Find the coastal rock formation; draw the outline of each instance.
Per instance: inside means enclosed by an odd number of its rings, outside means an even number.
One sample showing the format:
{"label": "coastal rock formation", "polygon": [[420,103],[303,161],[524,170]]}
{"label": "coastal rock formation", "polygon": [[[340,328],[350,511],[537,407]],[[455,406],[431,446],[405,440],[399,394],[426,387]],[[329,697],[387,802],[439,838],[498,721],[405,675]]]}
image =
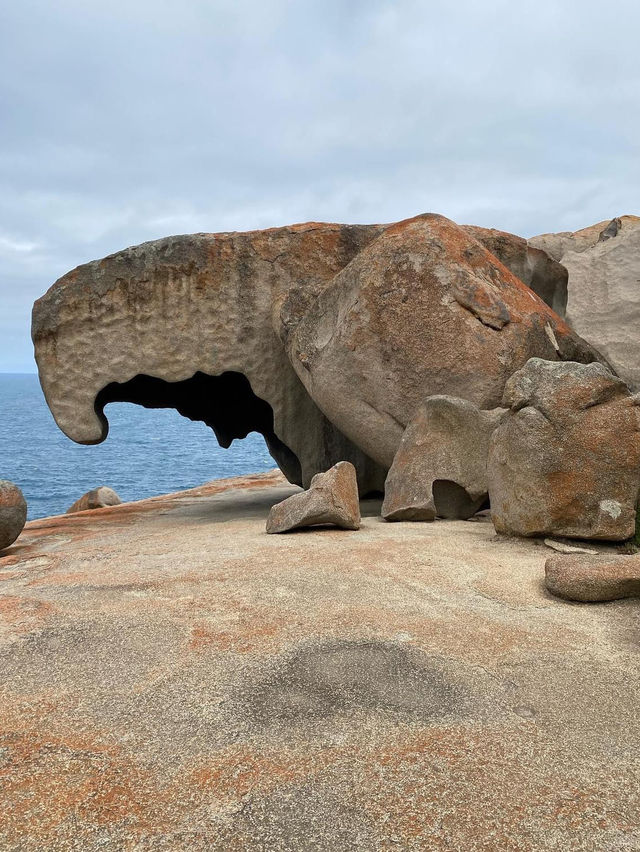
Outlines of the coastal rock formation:
{"label": "coastal rock formation", "polygon": [[640,336],[638,332],[640,315],[640,216],[622,216],[607,222],[602,222],[574,233],[544,234],[529,240],[529,246],[543,249],[568,269],[568,300],[566,308],[566,320],[573,329],[597,348],[607,359],[619,374],[636,389],[640,388]]}
{"label": "coastal rock formation", "polygon": [[392,225],[355,226],[312,223],[246,233],[200,234],[167,238],[135,246],[65,274],[34,306],[32,332],[42,388],[58,425],[71,439],[88,444],[102,442],[109,431],[104,406],[122,400],[150,407],[172,407],[188,418],[208,424],[223,447],[255,430],[263,435],[273,457],[290,482],[307,487],[314,475],[345,459],[355,466],[361,492],[380,491],[404,430],[419,404],[429,395],[447,393],[488,409],[499,405],[506,379],[533,354],[549,359],[592,361],[601,358],[507,267],[511,267],[553,304],[562,299],[562,270],[540,251],[528,248],[519,238],[484,229],[462,228],[443,217],[429,214]]}
{"label": "coastal rock formation", "polygon": [[27,516],[27,505],[21,489],[13,483],[7,480],[0,480],[0,551],[10,546],[18,538],[24,527]]}
{"label": "coastal rock formation", "polygon": [[539,298],[468,232],[442,216],[428,214],[392,225],[360,251],[333,280],[301,318],[293,317],[286,301],[283,307],[281,333],[294,367],[310,395],[333,424],[383,467],[390,467],[406,426],[422,401],[433,394],[445,394],[469,400],[483,410],[499,406],[507,378],[533,355],[553,360],[594,361],[600,356],[580,338]]}
{"label": "coastal rock formation", "polygon": [[489,491],[493,523],[497,532],[524,536],[555,535],[588,539],[624,540],[634,534],[637,498],[640,485],[640,417],[637,399],[631,395],[625,383],[600,364],[555,363],[533,358],[508,381],[503,403],[511,409],[492,435],[488,463]]}
{"label": "coastal rock formation", "polygon": [[520,280],[533,290],[536,294],[560,316],[564,318],[567,302],[567,286],[568,274],[565,267],[545,251],[543,247],[535,246],[522,237],[495,229],[489,229],[476,226],[464,226],[464,230],[481,243],[505,266]]}
{"label": "coastal rock formation", "polygon": [[208,423],[223,447],[253,431],[261,432],[275,461],[291,482],[307,486],[313,475],[346,458],[356,466],[362,491],[382,488],[386,471],[379,469],[322,414],[297,377],[274,330],[273,319],[287,295],[291,311],[302,310],[354,256],[383,230],[383,226],[350,226],[310,224],[245,233],[201,234],[171,237],[136,246],[82,266],[62,277],[34,304],[32,331],[40,379],[49,406],[61,430],[78,443],[100,443],[109,431],[104,409],[109,402],[126,401],[149,407],[173,407],[186,417]]}
{"label": "coastal rock formation", "polygon": [[117,493],[112,489],[106,486],[101,486],[86,493],[80,498],[67,510],[67,514],[117,505],[122,502]]}
{"label": "coastal rock formation", "polygon": [[360,526],[360,514],[356,470],[350,462],[340,462],[327,471],[315,475],[308,490],[290,497],[272,507],[266,525],[266,533],[281,533],[298,528],[322,525],[336,526],[348,530],[358,530]]}
{"label": "coastal rock formation", "polygon": [[465,400],[441,395],[430,397],[420,406],[405,431],[385,483],[385,497],[382,508],[382,516],[389,521],[402,520],[431,521],[437,517],[466,519],[476,513],[488,497],[487,472],[486,468],[490,436],[506,410],[480,411],[476,406]]}
{"label": "coastal rock formation", "polygon": [[577,556],[550,557],[545,563],[545,585],[552,594],[565,599],[582,602],[592,602],[607,601],[640,596],[640,556],[628,556],[602,555],[593,557]]}

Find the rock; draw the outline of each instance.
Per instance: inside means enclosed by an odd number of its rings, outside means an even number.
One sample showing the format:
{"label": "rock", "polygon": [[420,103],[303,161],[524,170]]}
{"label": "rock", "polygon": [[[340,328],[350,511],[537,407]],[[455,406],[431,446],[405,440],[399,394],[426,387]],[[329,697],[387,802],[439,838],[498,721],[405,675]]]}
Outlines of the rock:
{"label": "rock", "polygon": [[503,403],[511,409],[494,432],[490,444],[488,466],[489,490],[493,523],[497,532],[522,536],[549,535],[588,539],[625,540],[634,534],[636,506],[640,484],[640,431],[639,408],[624,382],[611,374],[602,364],[553,363],[534,358],[515,374],[506,385]]}
{"label": "rock", "polygon": [[534,354],[552,360],[592,361],[600,358],[594,350],[578,338],[552,310],[465,230],[442,216],[427,214],[390,226],[361,250],[296,322],[284,303],[280,331],[291,361],[313,399],[336,427],[383,467],[390,467],[405,429],[420,403],[427,397],[441,393],[466,399],[485,410],[499,406],[507,378]]}
{"label": "rock", "polygon": [[129,401],[148,407],[173,407],[189,419],[207,422],[223,447],[255,430],[262,433],[276,462],[290,481],[307,487],[313,475],[344,459],[355,464],[362,490],[382,489],[385,473],[339,432],[322,414],[294,372],[272,323],[286,297],[290,316],[294,318],[384,226],[356,226],[311,223],[248,233],[199,234],[171,237],[139,245],[82,266],[64,276],[34,305],[32,331],[41,383],[50,408],[60,428],[75,441],[86,444],[99,443],[107,437],[108,423],[103,411],[108,402]]}
{"label": "rock", "polygon": [[0,552],[10,546],[18,538],[24,527],[27,516],[27,504],[20,488],[12,482],[5,480],[0,480]]}
{"label": "rock", "polygon": [[598,551],[565,543],[546,538],[544,541],[545,546],[558,552],[567,554],[576,553],[580,553],[592,555],[598,555]]}
{"label": "rock", "polygon": [[568,298],[565,318],[574,330],[598,349],[620,375],[636,389],[640,388],[640,337],[637,332],[640,319],[640,217],[622,216],[573,233],[540,235],[529,241],[529,245],[545,249],[556,257],[568,270]]}
{"label": "rock", "polygon": [[322,525],[336,526],[348,530],[358,530],[360,526],[360,514],[357,482],[355,469],[351,463],[342,461],[336,464],[329,470],[314,476],[308,490],[290,497],[272,507],[266,525],[266,533],[281,533],[298,528]]}
{"label": "rock", "polygon": [[389,521],[403,520],[430,521],[437,517],[467,519],[478,511],[488,497],[486,464],[490,437],[505,409],[482,411],[468,401],[442,395],[430,397],[420,406],[406,428],[385,483],[385,496],[382,508],[382,516]]}
{"label": "rock", "polygon": [[474,226],[464,226],[464,230],[481,243],[517,277],[531,289],[562,318],[565,314],[567,302],[567,286],[568,274],[565,267],[547,254],[542,247],[536,247],[523,238],[506,232]]}
{"label": "rock", "polygon": [[97,509],[117,505],[122,502],[117,493],[112,489],[105,486],[101,486],[86,493],[80,498],[67,510],[67,514],[88,510]]}
{"label": "rock", "polygon": [[552,594],[565,599],[583,602],[609,601],[624,598],[640,596],[640,559],[636,556],[617,556],[605,555],[586,558],[580,555],[551,557],[545,563],[545,585]]}

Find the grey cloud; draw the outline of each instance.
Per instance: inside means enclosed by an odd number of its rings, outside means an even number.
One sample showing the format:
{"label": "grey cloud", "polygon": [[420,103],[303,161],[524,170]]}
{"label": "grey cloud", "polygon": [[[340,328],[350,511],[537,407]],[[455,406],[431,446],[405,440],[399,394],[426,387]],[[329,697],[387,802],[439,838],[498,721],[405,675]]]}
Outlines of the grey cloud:
{"label": "grey cloud", "polygon": [[460,221],[494,226],[528,235],[547,230],[573,229],[624,212],[638,212],[640,69],[636,61],[640,8],[634,0],[621,0],[614,7],[590,0],[496,0],[447,2],[420,0],[142,0],[101,3],[78,0],[23,0],[0,11],[0,340],[0,370],[32,370],[29,324],[30,303],[68,268],[126,245],[172,233],[253,228],[307,220],[391,221],[433,209]]}

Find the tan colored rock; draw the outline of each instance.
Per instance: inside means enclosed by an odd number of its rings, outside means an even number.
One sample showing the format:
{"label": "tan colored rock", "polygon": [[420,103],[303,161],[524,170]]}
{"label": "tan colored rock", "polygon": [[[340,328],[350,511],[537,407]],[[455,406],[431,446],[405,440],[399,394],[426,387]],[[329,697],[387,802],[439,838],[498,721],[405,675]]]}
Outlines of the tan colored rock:
{"label": "tan colored rock", "polygon": [[550,535],[589,539],[624,540],[633,535],[640,479],[640,408],[624,382],[611,374],[602,364],[553,363],[534,358],[515,374],[506,385],[503,403],[511,409],[494,432],[490,444],[488,464],[489,491],[493,523],[497,532],[523,536]]}
{"label": "tan colored rock", "polygon": [[103,508],[120,504],[122,501],[116,492],[110,488],[105,486],[101,486],[86,493],[80,498],[67,510],[67,514],[83,511]]}
{"label": "tan colored rock", "polygon": [[536,247],[523,238],[503,231],[475,226],[464,226],[464,230],[481,243],[508,268],[511,272],[531,289],[562,318],[565,314],[567,301],[567,284],[568,274],[566,268],[540,247]]}
{"label": "tan colored rock", "polygon": [[20,488],[12,482],[5,480],[0,480],[0,552],[16,541],[23,529],[27,519],[27,504]]}
{"label": "tan colored rock", "polygon": [[102,442],[109,429],[103,409],[111,401],[130,401],[149,407],[174,407],[188,418],[209,424],[223,447],[255,430],[263,434],[272,455],[290,481],[307,486],[314,474],[345,458],[355,465],[363,491],[382,488],[385,473],[339,432],[319,410],[296,375],[272,324],[286,296],[293,317],[366,245],[382,231],[384,227],[309,224],[245,233],[201,234],[172,237],[138,245],[73,270],[56,282],[34,305],[32,331],[41,382],[48,404],[60,428],[73,440],[87,444]]}
{"label": "tan colored rock", "polygon": [[430,397],[420,406],[406,428],[385,483],[385,495],[381,514],[388,521],[431,521],[437,517],[466,519],[479,510],[488,497],[487,460],[490,437],[505,409],[482,411],[468,401],[442,395]]}
{"label": "tan colored rock", "polygon": [[560,261],[568,270],[568,298],[566,310],[566,320],[576,332],[595,346],[622,377],[636,389],[640,388],[640,286],[640,216],[622,216],[607,222],[602,222],[574,233],[541,235],[530,240],[529,244],[546,250]]}
{"label": "tan colored rock", "polygon": [[462,228],[442,216],[428,214],[392,225],[356,255],[297,322],[284,302],[281,332],[292,362],[312,398],[335,425],[381,466],[390,468],[405,429],[420,403],[427,397],[440,393],[463,398],[486,410],[499,406],[507,378],[534,354],[552,360],[592,361],[600,356],[578,338],[546,304]]}
{"label": "tan colored rock", "polygon": [[266,527],[267,533],[283,533],[297,528],[324,525],[335,526],[349,530],[358,530],[360,526],[360,514],[356,472],[352,464],[344,461],[335,465],[329,470],[314,476],[308,490],[291,496],[271,508]]}
{"label": "tan colored rock", "polygon": [[591,557],[573,556],[552,557],[547,560],[545,566],[545,585],[552,594],[565,599],[583,602],[607,601],[640,596],[640,558],[636,556],[620,556],[606,555]]}

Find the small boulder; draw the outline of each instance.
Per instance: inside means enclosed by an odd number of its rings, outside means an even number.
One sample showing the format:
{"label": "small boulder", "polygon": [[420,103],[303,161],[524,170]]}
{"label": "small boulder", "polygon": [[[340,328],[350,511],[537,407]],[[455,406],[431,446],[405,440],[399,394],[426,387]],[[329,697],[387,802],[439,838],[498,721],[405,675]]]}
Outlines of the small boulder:
{"label": "small boulder", "polygon": [[360,526],[360,514],[356,470],[350,462],[341,461],[324,473],[317,474],[312,478],[309,489],[299,494],[295,494],[272,507],[266,525],[266,533],[282,533],[296,528],[323,525],[335,526],[350,530],[358,530]]}
{"label": "small boulder", "polygon": [[552,557],[547,560],[545,566],[545,583],[548,590],[554,595],[571,601],[588,602],[608,601],[640,596],[640,556],[626,556],[604,555],[593,557],[572,555]]}
{"label": "small boulder", "polygon": [[26,522],[27,514],[27,505],[21,489],[13,483],[7,480],[0,480],[0,551],[10,546],[18,537],[22,531]]}
{"label": "small boulder", "polygon": [[489,491],[493,523],[498,533],[527,536],[546,535],[586,539],[624,540],[634,535],[637,497],[640,486],[640,408],[625,383],[600,364],[556,363],[533,358],[511,377],[505,388],[504,403],[511,409],[493,433],[490,444],[488,464]]}
{"label": "small boulder", "polygon": [[486,464],[490,437],[505,410],[481,411],[470,401],[443,395],[436,395],[429,398],[419,407],[406,428],[385,483],[385,497],[382,508],[382,516],[389,521],[432,521],[437,517],[465,519],[475,514],[486,500],[488,493]]}
{"label": "small boulder", "polygon": [[86,493],[80,498],[67,510],[67,514],[107,507],[117,505],[122,502],[117,493],[112,489],[105,486],[101,486]]}

